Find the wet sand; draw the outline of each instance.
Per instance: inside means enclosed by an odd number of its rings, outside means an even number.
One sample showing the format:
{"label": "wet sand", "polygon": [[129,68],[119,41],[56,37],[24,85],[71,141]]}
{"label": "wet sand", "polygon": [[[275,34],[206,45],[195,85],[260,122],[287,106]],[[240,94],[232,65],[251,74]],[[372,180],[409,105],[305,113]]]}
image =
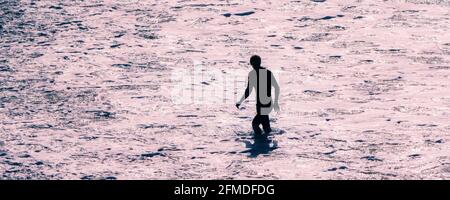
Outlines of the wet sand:
{"label": "wet sand", "polygon": [[[211,1],[170,0],[166,1],[62,1],[0,0],[0,179],[450,179],[450,35],[449,31],[450,3],[446,1],[319,1]],[[251,121],[255,111],[252,99],[239,111],[234,106],[234,97],[227,97],[225,103],[210,104],[198,103],[194,104],[174,103],[171,93],[174,89],[173,75],[186,69],[193,69],[198,62],[209,70],[249,72],[248,60],[253,53],[263,57],[263,65],[279,73],[281,112],[271,116],[275,132],[267,137],[253,137],[251,130]],[[209,79],[205,82],[191,83],[211,89],[217,81]],[[237,88],[236,94],[241,96],[243,88]]]}

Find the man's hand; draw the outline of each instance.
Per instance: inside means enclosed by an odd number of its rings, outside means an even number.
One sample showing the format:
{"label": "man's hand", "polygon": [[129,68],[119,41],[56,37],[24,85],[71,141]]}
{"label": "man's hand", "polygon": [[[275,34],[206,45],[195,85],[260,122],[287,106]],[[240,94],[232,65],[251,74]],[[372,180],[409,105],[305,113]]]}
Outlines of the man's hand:
{"label": "man's hand", "polygon": [[237,103],[235,104],[235,105],[238,110],[240,105],[241,104]]}
{"label": "man's hand", "polygon": [[278,103],[279,102],[275,103],[273,107],[276,112],[279,112],[280,110],[280,108]]}

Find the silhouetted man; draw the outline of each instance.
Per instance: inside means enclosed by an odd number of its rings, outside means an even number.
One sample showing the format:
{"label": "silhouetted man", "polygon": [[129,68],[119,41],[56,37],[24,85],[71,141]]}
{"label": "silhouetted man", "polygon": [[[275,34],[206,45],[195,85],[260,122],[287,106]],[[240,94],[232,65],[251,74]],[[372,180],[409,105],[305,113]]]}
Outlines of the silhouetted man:
{"label": "silhouetted man", "polygon": [[[256,107],[257,113],[252,122],[252,126],[255,134],[261,134],[262,132],[258,125],[262,124],[265,133],[267,134],[271,132],[269,117],[268,116],[272,109],[278,112],[279,110],[279,106],[278,102],[280,90],[279,86],[276,80],[271,71],[261,67],[261,57],[255,55],[250,58],[250,63],[254,69],[248,73],[248,78],[247,87],[244,94],[240,100],[236,104],[237,109],[242,103],[250,94],[255,87],[256,93]],[[274,102],[272,105],[271,91],[272,85],[275,89],[275,97]]]}

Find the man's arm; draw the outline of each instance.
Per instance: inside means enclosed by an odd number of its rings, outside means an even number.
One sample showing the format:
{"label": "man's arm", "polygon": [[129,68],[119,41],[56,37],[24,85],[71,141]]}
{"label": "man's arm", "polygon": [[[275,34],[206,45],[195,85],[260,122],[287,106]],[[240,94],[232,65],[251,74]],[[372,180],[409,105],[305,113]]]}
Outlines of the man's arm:
{"label": "man's arm", "polygon": [[279,106],[279,102],[280,88],[277,81],[274,76],[272,72],[271,75],[271,80],[272,86],[273,86],[275,90],[274,107],[275,111],[279,111],[280,110]]}
{"label": "man's arm", "polygon": [[250,81],[251,83],[250,77],[248,77],[247,87],[244,94],[243,95],[240,100],[236,103],[236,107],[239,108],[239,107],[246,98],[248,98],[248,97],[251,93],[253,89],[253,86],[250,86]]}

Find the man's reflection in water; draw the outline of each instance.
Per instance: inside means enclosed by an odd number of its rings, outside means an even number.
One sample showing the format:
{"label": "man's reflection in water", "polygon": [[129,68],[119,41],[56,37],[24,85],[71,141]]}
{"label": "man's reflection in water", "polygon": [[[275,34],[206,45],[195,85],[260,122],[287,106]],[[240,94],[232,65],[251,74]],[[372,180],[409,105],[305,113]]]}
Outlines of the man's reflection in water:
{"label": "man's reflection in water", "polygon": [[256,157],[261,154],[265,155],[269,154],[274,150],[278,148],[277,141],[271,139],[268,135],[269,134],[254,134],[254,142],[252,143],[249,141],[244,141],[245,145],[249,149],[241,152],[242,153],[250,153],[249,157],[255,158]]}

